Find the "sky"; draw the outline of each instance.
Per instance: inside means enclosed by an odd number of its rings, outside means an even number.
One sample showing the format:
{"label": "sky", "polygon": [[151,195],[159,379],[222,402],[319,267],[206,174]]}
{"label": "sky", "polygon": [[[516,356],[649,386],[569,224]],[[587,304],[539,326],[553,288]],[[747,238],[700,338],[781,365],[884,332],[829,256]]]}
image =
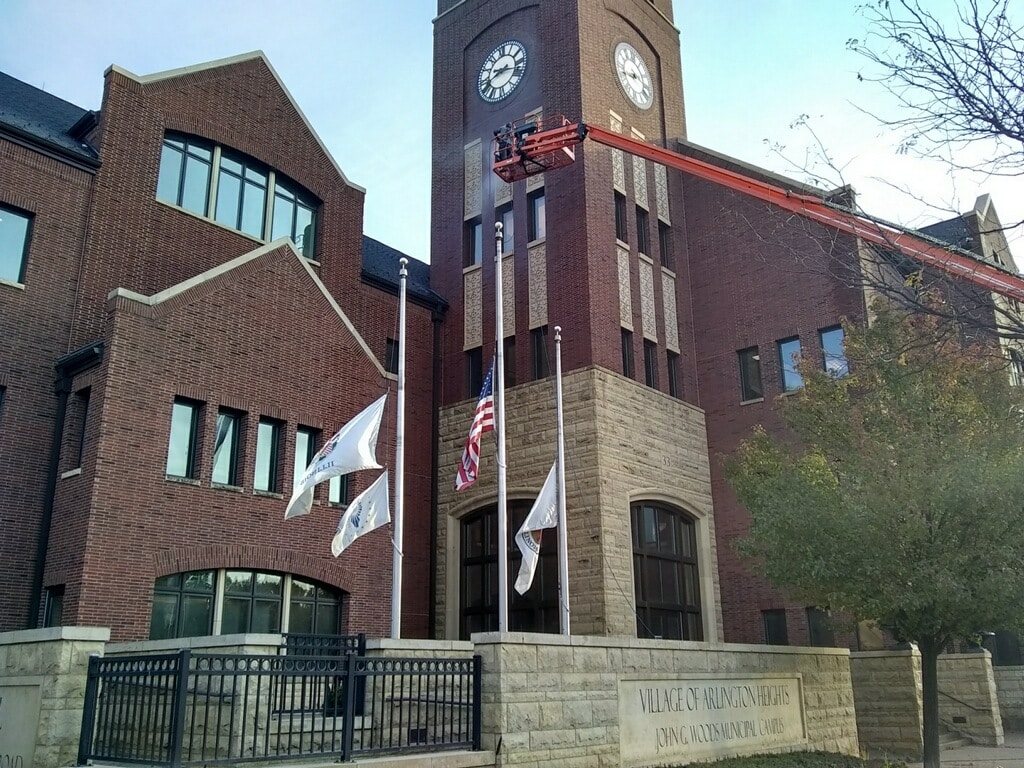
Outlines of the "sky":
{"label": "sky", "polygon": [[[295,4],[273,0],[180,0],[173,4],[144,0],[0,0],[0,70],[86,109],[100,107],[104,70],[113,63],[141,76],[261,49],[348,178],[366,189],[364,233],[419,259],[429,261],[432,29],[437,4],[431,0],[304,0]],[[673,0],[681,44],[688,139],[738,159],[803,180],[808,149],[824,145],[843,174],[832,179],[854,185],[861,207],[875,216],[917,227],[972,208],[977,194],[990,193],[1003,223],[1024,220],[1024,179],[986,177],[984,156],[968,159],[980,172],[951,178],[946,164],[895,154],[899,139],[868,114],[898,115],[891,98],[877,85],[856,79],[865,61],[845,49],[847,38],[864,36],[866,22],[856,9],[863,0]],[[1024,227],[1007,233],[1018,263],[1024,263]],[[790,126],[805,114],[818,140],[804,128]],[[929,0],[929,7],[951,7],[953,0]],[[898,186],[918,191],[917,197],[899,192]]]}

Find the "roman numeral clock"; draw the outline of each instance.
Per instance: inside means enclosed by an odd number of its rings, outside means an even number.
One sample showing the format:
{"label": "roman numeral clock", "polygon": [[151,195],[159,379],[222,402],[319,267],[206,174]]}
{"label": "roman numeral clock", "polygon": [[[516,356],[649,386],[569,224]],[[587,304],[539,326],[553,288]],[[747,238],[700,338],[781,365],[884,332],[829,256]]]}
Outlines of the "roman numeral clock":
{"label": "roman numeral clock", "polygon": [[494,48],[483,61],[478,78],[478,92],[483,100],[490,103],[499,102],[511,94],[522,80],[526,72],[527,56],[525,46],[517,40],[507,40]]}
{"label": "roman numeral clock", "polygon": [[654,93],[650,73],[646,63],[638,51],[630,43],[622,42],[614,48],[614,66],[621,86],[626,95],[638,108],[646,110],[652,106]]}

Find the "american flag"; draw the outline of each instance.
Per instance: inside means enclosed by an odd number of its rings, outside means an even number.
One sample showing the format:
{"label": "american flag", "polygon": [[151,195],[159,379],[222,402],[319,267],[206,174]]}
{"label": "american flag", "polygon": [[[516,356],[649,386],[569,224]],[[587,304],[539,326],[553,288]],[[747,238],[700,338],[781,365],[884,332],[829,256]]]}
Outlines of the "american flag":
{"label": "american flag", "polygon": [[492,359],[492,364],[484,381],[469,435],[466,444],[455,482],[455,487],[457,491],[467,488],[474,484],[478,478],[481,436],[485,432],[494,430],[493,374],[494,364]]}

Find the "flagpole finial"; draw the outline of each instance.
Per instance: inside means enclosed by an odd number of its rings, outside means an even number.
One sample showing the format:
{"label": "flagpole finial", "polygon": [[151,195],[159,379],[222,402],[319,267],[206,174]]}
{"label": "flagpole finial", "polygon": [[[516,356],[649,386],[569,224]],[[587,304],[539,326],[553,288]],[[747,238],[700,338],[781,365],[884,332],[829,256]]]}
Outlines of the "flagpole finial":
{"label": "flagpole finial", "polygon": [[403,257],[399,259],[400,269],[400,276],[406,276],[407,272],[406,268],[409,261],[407,258]]}
{"label": "flagpole finial", "polygon": [[495,238],[500,240],[503,236],[503,225],[500,221],[495,223]]}
{"label": "flagpole finial", "polygon": [[555,340],[560,342],[561,338],[561,326],[556,326],[554,327],[555,333]]}

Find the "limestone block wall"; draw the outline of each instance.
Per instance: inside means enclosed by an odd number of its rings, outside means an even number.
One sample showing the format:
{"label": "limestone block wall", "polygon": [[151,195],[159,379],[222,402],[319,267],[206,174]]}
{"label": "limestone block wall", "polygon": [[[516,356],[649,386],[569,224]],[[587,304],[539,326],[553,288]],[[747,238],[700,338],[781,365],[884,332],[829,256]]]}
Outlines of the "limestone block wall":
{"label": "limestone block wall", "polygon": [[76,764],[89,658],[93,654],[102,655],[105,643],[110,637],[109,628],[57,627],[45,629],[0,633],[0,753],[13,765],[19,761],[22,768],[55,768]]}
{"label": "limestone block wall", "polygon": [[1004,743],[1003,727],[990,653],[984,650],[979,652],[940,655],[937,666],[940,720],[951,728],[980,744],[998,746]]}
{"label": "limestone block wall", "polygon": [[[473,636],[476,648],[483,658],[483,749],[494,750],[501,739],[500,759],[506,764],[531,768],[556,764],[563,768],[585,768],[679,763],[714,752],[717,756],[772,751],[821,750],[857,755],[858,741],[848,650],[837,649],[697,643],[580,636],[487,633]],[[737,694],[735,712],[710,725],[716,706],[683,706],[690,692],[742,694],[744,680],[787,680],[801,692],[801,701],[791,701],[789,733],[779,740],[780,718],[758,719],[741,711],[747,703]],[[656,747],[666,749],[659,763],[642,757]],[[639,692],[641,701],[620,701],[622,690],[632,698]],[[744,722],[753,722],[752,733],[744,733]],[[764,738],[765,728],[777,735]]]}
{"label": "limestone block wall", "polygon": [[[573,634],[632,636],[636,635],[630,503],[647,499],[678,507],[696,521],[704,641],[722,639],[721,604],[707,442],[704,414],[699,408],[603,368],[591,367],[573,371],[563,377],[570,601]],[[452,486],[476,404],[474,399],[441,409],[439,420],[439,476],[437,588],[437,637],[459,639],[460,518],[495,502],[497,491],[493,444],[484,440],[479,481],[469,489],[457,493]],[[556,416],[553,378],[549,378],[509,388],[506,400],[507,495],[509,500],[534,500],[556,456]]]}
{"label": "limestone block wall", "polygon": [[995,666],[993,670],[993,676],[996,684],[997,696],[1004,732],[1024,732],[1024,666]]}
{"label": "limestone block wall", "polygon": [[919,759],[923,749],[923,704],[921,684],[921,658],[918,650],[914,648],[910,650],[853,652],[850,657],[851,676],[856,706],[856,721],[862,747],[868,751]]}

